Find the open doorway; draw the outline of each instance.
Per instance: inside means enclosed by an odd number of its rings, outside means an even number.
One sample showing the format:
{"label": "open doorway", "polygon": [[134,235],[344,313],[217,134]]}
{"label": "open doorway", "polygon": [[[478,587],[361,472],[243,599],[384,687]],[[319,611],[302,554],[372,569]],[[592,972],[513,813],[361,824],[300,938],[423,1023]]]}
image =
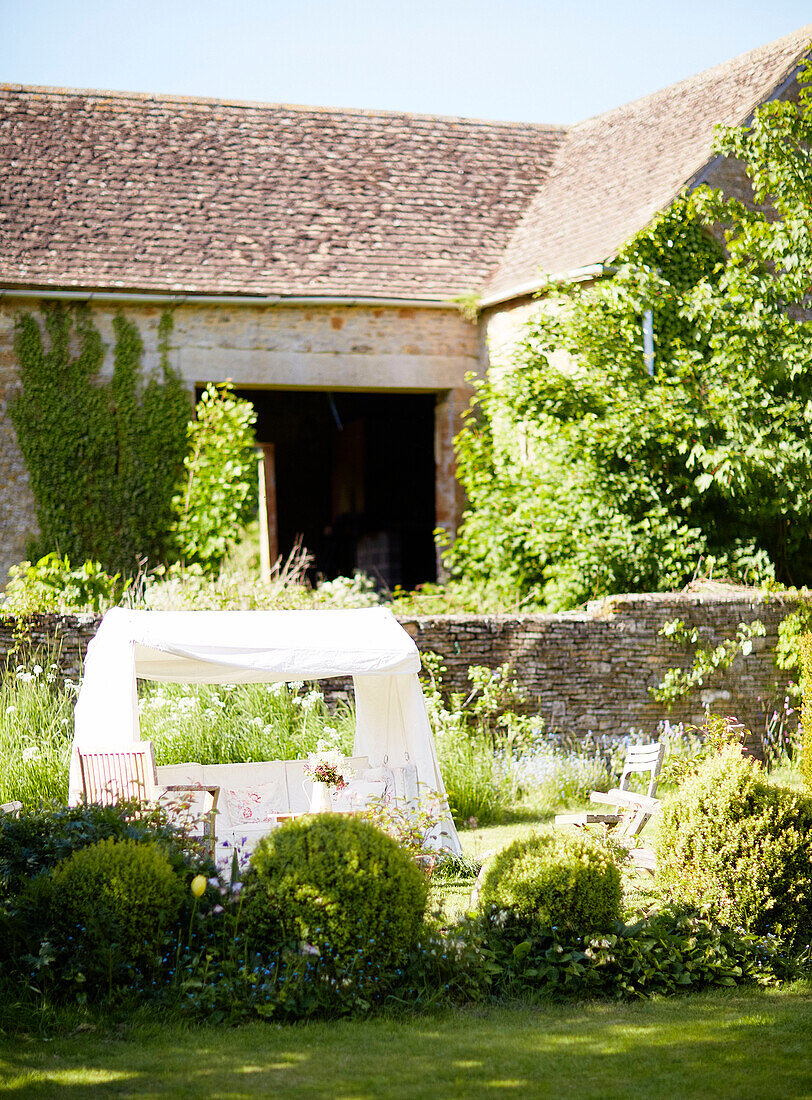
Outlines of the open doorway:
{"label": "open doorway", "polygon": [[434,394],[397,394],[264,390],[234,391],[253,403],[257,414],[256,435],[259,443],[273,444],[279,553],[286,556],[299,538],[314,557],[316,572],[329,578],[362,570],[383,587],[411,587],[437,578],[433,532],[435,525]]}

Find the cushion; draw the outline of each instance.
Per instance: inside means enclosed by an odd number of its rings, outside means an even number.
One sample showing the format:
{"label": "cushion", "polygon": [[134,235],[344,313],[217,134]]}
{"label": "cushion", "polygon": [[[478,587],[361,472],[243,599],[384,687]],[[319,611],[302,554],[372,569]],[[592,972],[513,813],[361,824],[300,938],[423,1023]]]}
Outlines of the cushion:
{"label": "cushion", "polygon": [[232,826],[236,828],[245,823],[273,822],[276,814],[287,811],[287,787],[284,780],[264,783],[256,783],[249,787],[225,788],[224,793]]}
{"label": "cushion", "polygon": [[156,768],[158,782],[161,786],[176,785],[192,785],[205,783],[203,766],[195,762],[188,762],[174,765],[163,765]]}
{"label": "cushion", "polygon": [[354,779],[344,788],[332,794],[333,810],[347,812],[364,808],[370,802],[382,798],[386,799],[386,784],[382,781],[368,781],[364,779]]}

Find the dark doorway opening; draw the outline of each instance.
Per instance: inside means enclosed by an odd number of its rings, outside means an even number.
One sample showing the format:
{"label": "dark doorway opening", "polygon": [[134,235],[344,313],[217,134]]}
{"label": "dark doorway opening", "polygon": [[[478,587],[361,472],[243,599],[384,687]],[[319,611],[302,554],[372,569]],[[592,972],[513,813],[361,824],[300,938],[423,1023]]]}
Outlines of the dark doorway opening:
{"label": "dark doorway opening", "polygon": [[433,533],[435,526],[434,395],[258,390],[237,390],[238,395],[253,402],[257,414],[256,435],[259,443],[273,444],[275,471],[279,552],[288,554],[299,537],[314,557],[316,572],[329,578],[362,570],[386,588],[403,585],[406,589],[437,578]]}

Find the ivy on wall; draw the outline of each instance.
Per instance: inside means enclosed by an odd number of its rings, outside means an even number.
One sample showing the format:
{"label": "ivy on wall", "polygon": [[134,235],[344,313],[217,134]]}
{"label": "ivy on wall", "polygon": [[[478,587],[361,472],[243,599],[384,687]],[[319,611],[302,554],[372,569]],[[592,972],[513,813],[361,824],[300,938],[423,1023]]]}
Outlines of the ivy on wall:
{"label": "ivy on wall", "polygon": [[114,320],[115,341],[112,379],[99,378],[106,348],[85,307],[71,309],[61,304],[43,308],[43,324],[30,313],[19,318],[15,330],[15,348],[22,388],[9,409],[37,505],[39,536],[28,551],[35,558],[56,550],[73,561],[97,560],[109,571],[132,575],[144,557],[154,564],[171,556],[171,501],[187,449],[186,428],[193,407],[181,379],[168,363],[168,341],[172,326],[171,314],[165,312],[159,328],[160,364],[145,380],[141,371],[143,343],[135,325],[120,314]]}

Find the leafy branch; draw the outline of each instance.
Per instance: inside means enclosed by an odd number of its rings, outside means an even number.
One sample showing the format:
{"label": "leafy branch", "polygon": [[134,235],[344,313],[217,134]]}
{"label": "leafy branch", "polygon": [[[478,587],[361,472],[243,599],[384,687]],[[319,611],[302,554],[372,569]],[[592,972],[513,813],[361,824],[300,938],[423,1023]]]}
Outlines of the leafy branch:
{"label": "leafy branch", "polygon": [[[766,628],[760,620],[754,620],[750,624],[739,623],[735,637],[726,639],[716,646],[697,646],[690,669],[673,668],[668,670],[660,683],[648,691],[655,700],[669,705],[701,686],[715,673],[729,668],[738,656],[747,657],[753,650],[752,638],[765,636]],[[674,643],[688,646],[697,644],[699,636],[695,628],[689,629],[681,619],[675,619],[665,623],[659,632],[659,636],[670,638]]]}

